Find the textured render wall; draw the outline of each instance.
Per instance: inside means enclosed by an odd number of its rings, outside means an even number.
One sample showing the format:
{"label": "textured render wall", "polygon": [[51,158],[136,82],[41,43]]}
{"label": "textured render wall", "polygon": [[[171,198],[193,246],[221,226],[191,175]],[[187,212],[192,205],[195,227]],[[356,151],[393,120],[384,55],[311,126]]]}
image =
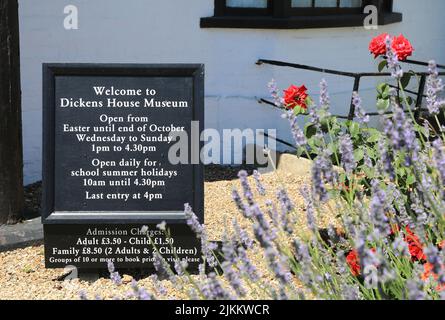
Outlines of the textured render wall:
{"label": "textured render wall", "polygon": [[[279,113],[267,106],[257,104],[255,97],[268,97],[266,85],[271,78],[275,78],[280,86],[305,83],[312,93],[316,94],[321,75],[302,71],[265,66],[257,66],[253,63],[259,58],[274,59],[354,71],[375,71],[375,63],[368,53],[367,46],[370,38],[380,32],[403,33],[412,40],[416,48],[416,59],[427,60],[433,57],[445,64],[445,22],[441,14],[445,11],[445,1],[431,0],[395,0],[395,9],[405,15],[402,23],[382,27],[377,31],[367,31],[362,28],[345,28],[302,30],[282,30],[199,29],[199,17],[213,15],[213,0],[93,0],[20,0],[21,48],[24,136],[25,184],[41,178],[41,63],[46,62],[148,63],[206,63],[206,126],[219,129],[228,128],[276,128],[280,137],[290,141],[287,122],[281,119]],[[328,76],[333,103],[334,113],[347,113],[353,80]],[[63,28],[63,7],[69,4],[75,4],[79,10],[79,30],[68,31]],[[373,106],[375,78],[364,82],[361,91],[368,106]]]}

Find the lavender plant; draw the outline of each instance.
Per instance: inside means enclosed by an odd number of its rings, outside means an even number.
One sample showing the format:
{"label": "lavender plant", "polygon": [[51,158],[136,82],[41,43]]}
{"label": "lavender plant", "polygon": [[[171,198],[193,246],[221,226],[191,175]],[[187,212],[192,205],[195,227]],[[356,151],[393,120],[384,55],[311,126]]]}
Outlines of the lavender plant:
{"label": "lavender plant", "polygon": [[[208,240],[205,226],[201,225],[190,206],[185,205],[186,222],[202,242],[203,262],[200,269],[210,271],[199,275],[189,275],[186,264],[178,260],[173,268],[158,253],[153,256],[158,271],[182,288],[191,299],[242,299],[249,297],[268,299],[417,299],[441,299],[445,297],[445,156],[443,132],[434,130],[430,123],[422,123],[414,116],[402,81],[405,74],[391,43],[391,37],[385,40],[386,52],[386,63],[400,92],[393,91],[388,84],[379,85],[377,89],[382,131],[369,127],[369,119],[358,93],[353,95],[357,121],[341,121],[329,113],[330,103],[326,80],[321,82],[319,105],[309,104],[307,112],[287,110],[283,116],[289,120],[299,155],[313,160],[311,184],[300,188],[305,208],[296,207],[285,189],[266,190],[259,173],[255,172],[252,180],[257,188],[252,188],[247,172],[241,171],[239,175],[241,190],[233,190],[232,200],[251,229],[244,229],[236,218],[232,222],[234,232],[223,239],[222,254],[217,254],[215,245]],[[439,77],[436,62],[431,62],[429,68],[430,76],[427,82],[428,108],[433,118],[443,111],[444,103],[441,97],[444,87]],[[167,294],[165,287],[150,293],[133,282],[132,298],[153,299],[160,293]],[[317,218],[326,215],[328,211],[335,211],[340,227],[330,227],[325,231]],[[274,81],[269,85],[275,105],[285,108],[289,105],[280,95]],[[267,275],[250,257],[255,254],[263,256],[263,264],[268,267]],[[109,269],[111,277],[118,286],[122,280],[110,262]],[[307,114],[307,125],[302,130],[295,119],[303,114]],[[301,232],[295,223],[304,217],[309,232]]]}

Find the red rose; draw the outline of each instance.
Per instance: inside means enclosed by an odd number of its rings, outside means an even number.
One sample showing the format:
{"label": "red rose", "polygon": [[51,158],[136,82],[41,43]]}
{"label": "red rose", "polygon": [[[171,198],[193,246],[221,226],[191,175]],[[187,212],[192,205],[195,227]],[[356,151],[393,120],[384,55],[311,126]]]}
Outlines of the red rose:
{"label": "red rose", "polygon": [[359,261],[358,254],[356,250],[353,250],[349,252],[349,253],[346,257],[346,261],[350,268],[351,272],[354,276],[356,276],[360,275],[361,271],[361,267]]}
{"label": "red rose", "polygon": [[408,39],[407,39],[402,35],[393,38],[392,48],[397,55],[399,60],[402,61],[406,60],[409,56],[411,56],[414,50],[411,44]]}
{"label": "red rose", "polygon": [[382,55],[385,55],[387,51],[386,43],[386,39],[389,35],[386,33],[384,33],[372,39],[369,45],[369,48],[370,52],[374,54],[375,58],[376,58]]}
{"label": "red rose", "polygon": [[413,232],[411,230],[407,225],[405,229],[406,230],[405,241],[407,242],[409,251],[413,261],[426,261],[426,256],[423,251],[423,246],[418,236]]}
{"label": "red rose", "polygon": [[286,90],[284,90],[284,100],[286,108],[290,109],[294,109],[297,105],[304,109],[307,109],[306,99],[308,98],[307,89],[303,84],[301,87],[294,86],[296,85],[292,85]]}
{"label": "red rose", "polygon": [[[439,276],[433,272],[434,268],[434,266],[430,263],[425,263],[424,266],[424,272],[421,276],[421,279],[426,282],[427,281],[432,277],[433,279],[437,281],[439,278]],[[435,289],[439,292],[444,291],[445,291],[445,284],[438,284]],[[442,269],[444,268],[442,265]]]}
{"label": "red rose", "polygon": [[[395,53],[400,61],[404,61],[410,56],[411,56],[414,50],[409,40],[402,35],[396,37],[392,37],[392,48]],[[386,33],[384,33],[372,39],[369,45],[370,52],[374,54],[375,58],[386,54],[387,52],[386,44],[386,40],[389,35]]]}
{"label": "red rose", "polygon": [[[346,261],[350,268],[351,272],[354,276],[359,276],[361,273],[361,267],[359,259],[357,250],[353,249],[355,250],[351,250],[346,257]],[[375,253],[376,251],[376,249],[374,248],[370,248],[371,252]]]}

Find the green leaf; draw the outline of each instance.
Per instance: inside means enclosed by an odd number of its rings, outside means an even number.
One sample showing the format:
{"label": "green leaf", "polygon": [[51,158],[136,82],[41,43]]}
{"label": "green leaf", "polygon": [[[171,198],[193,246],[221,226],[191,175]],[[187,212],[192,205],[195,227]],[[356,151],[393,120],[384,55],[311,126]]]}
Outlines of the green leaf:
{"label": "green leaf", "polygon": [[411,73],[404,73],[404,74],[400,81],[403,89],[406,89],[408,86],[411,79],[412,75]]}
{"label": "green leaf", "polygon": [[377,109],[380,111],[384,111],[388,110],[388,109],[390,105],[390,101],[387,99],[378,99],[377,104]]}
{"label": "green leaf", "polygon": [[363,166],[361,167],[363,171],[369,179],[373,179],[375,175],[375,171],[374,168],[365,166]]}
{"label": "green leaf", "polygon": [[384,68],[388,65],[387,60],[384,60],[380,62],[378,66],[378,71],[381,72],[382,72]]}
{"label": "green leaf", "polygon": [[362,149],[356,149],[354,152],[354,158],[356,162],[361,162],[359,161],[363,160],[364,156],[364,150]]}
{"label": "green leaf", "polygon": [[366,154],[372,159],[376,159],[377,153],[377,151],[373,148],[371,148],[367,147],[366,150]]}
{"label": "green leaf", "polygon": [[311,124],[307,124],[309,125],[306,125],[304,131],[305,131],[305,135],[308,139],[309,138],[313,137],[316,133],[316,129],[315,125]]}
{"label": "green leaf", "polygon": [[330,150],[332,154],[333,154],[337,153],[338,149],[338,147],[336,143],[329,143],[328,147],[327,145],[328,149],[329,150]]}
{"label": "green leaf", "polygon": [[302,113],[303,113],[305,112],[301,112],[305,110],[299,105],[297,105],[293,110],[293,112],[296,116]]}
{"label": "green leaf", "polygon": [[389,98],[390,87],[389,86],[387,83],[382,83],[377,86],[377,90],[379,98],[380,98],[384,99]]}
{"label": "green leaf", "polygon": [[360,132],[360,127],[358,123],[356,122],[351,122],[350,127],[349,125],[349,130],[352,137],[357,137]]}
{"label": "green leaf", "polygon": [[415,175],[411,175],[413,174],[409,175],[408,176],[406,180],[406,184],[408,185],[411,185],[415,183],[416,182],[416,178]]}
{"label": "green leaf", "polygon": [[371,134],[371,135],[367,140],[368,143],[374,143],[378,142],[381,138],[381,134],[378,132],[376,133]]}

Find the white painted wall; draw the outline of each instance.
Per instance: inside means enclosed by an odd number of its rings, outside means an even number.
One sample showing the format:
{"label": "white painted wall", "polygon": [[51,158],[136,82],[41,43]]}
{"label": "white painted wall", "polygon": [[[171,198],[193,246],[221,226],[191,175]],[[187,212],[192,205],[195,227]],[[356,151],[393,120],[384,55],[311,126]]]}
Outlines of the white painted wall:
{"label": "white painted wall", "polygon": [[[20,0],[21,55],[23,103],[23,119],[25,174],[25,184],[41,179],[41,63],[46,62],[146,63],[204,63],[206,67],[206,126],[219,129],[228,128],[276,128],[280,137],[290,141],[287,121],[280,119],[280,113],[264,105],[257,104],[255,97],[268,97],[266,84],[272,78],[276,79],[281,87],[287,87],[291,83],[304,84],[316,95],[321,75],[297,70],[255,65],[257,58],[273,59],[353,71],[375,71],[376,66],[367,49],[369,40],[378,33],[385,31],[395,34],[404,33],[413,43],[416,49],[415,59],[424,60],[434,58],[445,64],[445,21],[442,16],[445,11],[445,1],[433,0],[395,0],[395,10],[404,13],[404,22],[382,27],[377,31],[367,31],[363,28],[345,28],[302,30],[281,30],[203,29],[199,27],[200,17],[213,15],[213,0]],[[335,77],[325,77],[330,84],[334,113],[347,113],[353,80]],[[63,8],[70,3],[79,8],[79,30],[66,31],[63,26]],[[361,92],[366,98],[367,105],[372,108],[375,80],[364,82]]]}

